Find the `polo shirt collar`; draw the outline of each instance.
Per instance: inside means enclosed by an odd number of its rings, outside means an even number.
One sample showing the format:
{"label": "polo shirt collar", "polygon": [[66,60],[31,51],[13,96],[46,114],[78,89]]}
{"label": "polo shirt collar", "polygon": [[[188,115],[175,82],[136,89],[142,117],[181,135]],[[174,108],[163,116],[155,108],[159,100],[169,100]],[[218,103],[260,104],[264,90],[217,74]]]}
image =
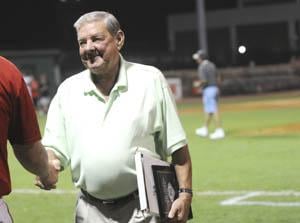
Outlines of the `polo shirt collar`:
{"label": "polo shirt collar", "polygon": [[116,91],[123,92],[127,91],[128,87],[127,75],[126,62],[120,53],[120,67],[119,72],[118,79],[113,88],[112,91]]}

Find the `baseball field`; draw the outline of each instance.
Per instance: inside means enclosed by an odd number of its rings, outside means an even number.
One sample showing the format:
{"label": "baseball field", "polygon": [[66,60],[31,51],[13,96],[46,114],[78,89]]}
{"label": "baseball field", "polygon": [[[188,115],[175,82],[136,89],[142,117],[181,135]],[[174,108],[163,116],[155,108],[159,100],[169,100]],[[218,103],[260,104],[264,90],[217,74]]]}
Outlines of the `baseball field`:
{"label": "baseball field", "polygon": [[[201,126],[202,120],[202,106],[199,98],[186,100],[178,102],[178,110],[188,137],[193,166],[193,181],[194,197],[192,206],[195,218],[190,223],[300,223],[300,91],[284,92],[242,96],[222,97],[220,101],[223,123],[227,135],[223,140],[212,141],[207,138],[200,138],[194,134],[195,129]],[[41,191],[33,185],[34,177],[22,169],[9,149],[9,161],[13,184],[13,192],[6,199],[16,223],[73,223],[74,208],[76,199],[76,191],[71,182],[71,178],[68,170],[61,173],[57,189],[50,192]],[[40,116],[41,129],[44,129],[45,117]]]}

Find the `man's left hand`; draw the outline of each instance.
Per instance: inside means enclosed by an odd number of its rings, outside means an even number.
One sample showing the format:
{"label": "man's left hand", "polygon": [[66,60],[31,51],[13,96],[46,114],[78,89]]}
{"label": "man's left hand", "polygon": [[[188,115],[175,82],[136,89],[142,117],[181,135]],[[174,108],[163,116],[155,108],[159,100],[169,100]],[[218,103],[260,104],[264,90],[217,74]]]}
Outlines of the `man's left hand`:
{"label": "man's left hand", "polygon": [[192,195],[187,193],[180,193],[179,196],[173,203],[170,211],[168,217],[171,220],[168,222],[177,223],[183,223],[187,222],[188,217],[191,203],[192,201]]}

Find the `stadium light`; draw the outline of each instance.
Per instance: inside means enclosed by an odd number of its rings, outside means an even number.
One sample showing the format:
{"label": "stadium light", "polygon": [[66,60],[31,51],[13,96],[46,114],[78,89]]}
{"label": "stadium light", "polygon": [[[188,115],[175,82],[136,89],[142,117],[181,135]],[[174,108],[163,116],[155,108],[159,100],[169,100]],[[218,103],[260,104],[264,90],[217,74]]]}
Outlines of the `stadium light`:
{"label": "stadium light", "polygon": [[245,54],[247,50],[245,46],[244,45],[240,45],[238,48],[238,52],[241,54]]}

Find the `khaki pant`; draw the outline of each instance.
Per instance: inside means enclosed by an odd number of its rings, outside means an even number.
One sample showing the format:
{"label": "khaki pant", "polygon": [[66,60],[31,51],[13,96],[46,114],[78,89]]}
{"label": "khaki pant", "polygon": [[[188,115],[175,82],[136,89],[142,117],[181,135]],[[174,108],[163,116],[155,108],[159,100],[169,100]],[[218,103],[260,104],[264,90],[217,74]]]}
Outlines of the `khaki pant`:
{"label": "khaki pant", "polygon": [[110,204],[95,203],[89,200],[80,192],[77,200],[75,218],[75,223],[157,223],[161,222],[154,217],[147,213],[144,213],[138,209],[139,205],[139,201],[138,197],[130,200],[124,203]]}
{"label": "khaki pant", "polygon": [[4,200],[0,198],[0,223],[13,223],[13,220],[9,212],[8,207],[4,201]]}

